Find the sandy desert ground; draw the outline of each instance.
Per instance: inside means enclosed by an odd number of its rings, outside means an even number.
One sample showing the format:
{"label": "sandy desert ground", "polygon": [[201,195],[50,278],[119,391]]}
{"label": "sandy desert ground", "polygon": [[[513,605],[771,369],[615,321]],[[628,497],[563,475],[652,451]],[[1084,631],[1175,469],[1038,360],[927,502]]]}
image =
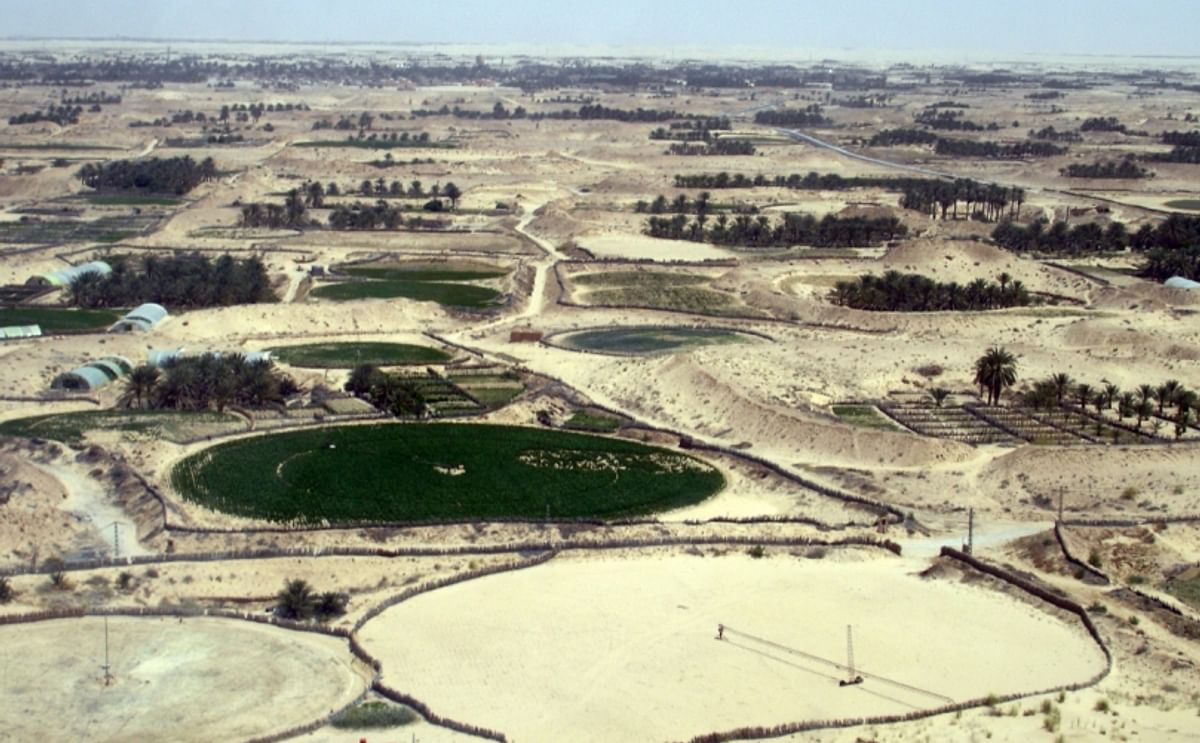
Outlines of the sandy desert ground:
{"label": "sandy desert ground", "polygon": [[[720,493],[638,524],[402,524],[294,530],[214,511],[173,490],[172,467],[216,441],[374,419],[331,420],[308,403],[315,389],[340,390],[349,370],[280,366],[303,390],[285,409],[234,411],[232,421],[148,432],[95,427],[71,443],[12,437],[0,446],[0,563],[17,595],[0,614],[95,607],[268,610],[288,578],[349,595],[348,613],[330,624],[348,631],[373,608],[413,587],[520,558],[521,544],[554,544],[564,550],[547,565],[443,587],[399,604],[357,628],[358,638],[381,662],[381,681],[447,717],[496,729],[515,741],[682,740],[714,730],[933,707],[929,697],[873,685],[840,690],[835,670],[711,638],[718,623],[841,662],[850,623],[861,668],[955,699],[1040,690],[1092,678],[1104,659],[1076,617],[941,557],[939,548],[962,546],[973,510],[976,555],[1085,607],[1113,656],[1113,670],[1095,686],[915,721],[805,733],[789,740],[1195,740],[1200,708],[1200,605],[1186,587],[1200,557],[1200,428],[1173,435],[1166,413],[1137,424],[1156,443],[1108,443],[1114,425],[1134,425],[1104,408],[1073,433],[1045,424],[1054,437],[1002,438],[986,443],[921,434],[880,411],[908,405],[932,410],[931,390],[944,387],[955,410],[981,403],[973,365],[986,348],[1002,345],[1017,357],[1017,380],[1000,407],[1010,411],[1033,382],[1061,372],[1092,387],[1200,386],[1200,295],[1136,277],[1141,254],[1019,255],[993,244],[991,223],[937,219],[902,207],[900,191],[880,186],[828,192],[772,186],[711,191],[722,210],[753,206],[760,214],[891,215],[905,223],[907,236],[872,247],[738,247],[649,237],[634,203],[700,192],[675,187],[676,174],[895,176],[907,165],[1026,189],[1018,219],[1153,227],[1197,194],[1195,164],[1153,163],[1155,178],[1129,182],[1065,177],[1062,167],[1166,149],[1158,134],[1197,127],[1194,91],[1047,63],[1013,85],[961,84],[976,69],[933,68],[931,82],[903,67],[875,67],[902,83],[877,107],[850,105],[858,90],[560,84],[534,93],[491,80],[373,85],[292,79],[272,90],[247,77],[229,88],[196,81],[120,89],[123,102],[82,113],[79,124],[0,124],[0,283],[11,284],[84,260],[190,252],[262,258],[280,302],[176,311],[146,334],[79,333],[0,341],[0,425],[39,415],[118,409],[130,402],[120,382],[77,396],[50,393],[55,376],[91,359],[119,354],[140,365],[152,350],[248,352],[308,343],[385,342],[432,345],[451,355],[435,372],[475,365],[516,375],[525,391],[480,421],[559,428],[581,409],[619,417],[621,436],[675,448],[685,443],[726,477]],[[237,740],[308,722],[348,703],[370,682],[337,639],[227,620],[111,619],[135,665],[119,671],[117,714],[97,716],[96,649],[71,641],[93,618],[0,627],[0,656],[12,671],[6,695],[21,738],[54,731],[38,704],[55,697],[55,719],[72,738],[121,739],[168,729],[197,740]],[[337,183],[344,193],[308,214],[324,225],[334,204],[351,204],[362,180],[457,184],[464,193],[442,231],[248,228],[238,224],[241,204],[274,203],[308,180]],[[1114,116],[1145,135],[1090,131],[1063,156],[1010,160],[946,157],[920,147],[868,147],[873,133],[913,125],[914,114],[951,99],[968,119],[1005,125],[973,136],[1014,144],[1045,126],[1074,130],[1088,117]],[[751,156],[673,156],[648,135],[660,122],[414,117],[415,109],[521,107],[545,113],[584,102],[733,118],[736,130],[776,137]],[[890,271],[918,273],[941,282],[1019,281],[1046,303],[986,311],[880,312],[837,306],[829,298],[835,283]],[[494,266],[499,304],[481,311],[400,297],[335,301],[321,295],[347,263],[398,265],[436,262]],[[185,155],[214,158],[220,174],[168,206],[93,203],[74,172],[85,162]],[[629,355],[573,350],[559,341],[576,330],[653,327],[740,330],[745,341]],[[298,145],[348,133],[313,129],[316,121],[374,113],[373,132],[427,133],[438,146],[386,150]],[[199,124],[129,126],[193,109],[207,113],[262,100],[304,105],[231,124],[244,143],[206,144]],[[754,121],[754,111],[819,103],[833,122],[810,133],[878,162],[784,139]],[[137,230],[114,239],[12,239],[13,222],[139,220]],[[302,739],[462,741],[469,736],[423,721],[383,731],[322,727]],[[812,560],[803,549],[769,548],[761,561],[745,554],[755,539],[892,539],[902,554],[831,547]],[[0,86],[2,120],[58,101],[57,87],[9,82]],[[737,544],[589,552],[604,539],[743,540]],[[122,551],[152,562],[97,568],[77,561],[112,555],[111,523],[122,524]],[[151,662],[166,652],[198,664],[185,684]],[[1066,524],[1067,558],[1050,528],[1061,517],[1113,521],[1104,527]],[[1078,75],[1084,82],[1046,100],[1042,81]],[[61,558],[71,589],[51,586],[43,564]],[[448,554],[367,555],[378,550],[441,550]],[[514,330],[542,333],[542,342],[513,342]],[[54,292],[34,300],[39,309],[66,301]],[[844,405],[874,410],[866,422],[844,412]],[[39,648],[39,664],[20,662],[29,647]],[[1168,76],[1194,85],[1183,65]],[[127,570],[135,587],[116,588]]]}

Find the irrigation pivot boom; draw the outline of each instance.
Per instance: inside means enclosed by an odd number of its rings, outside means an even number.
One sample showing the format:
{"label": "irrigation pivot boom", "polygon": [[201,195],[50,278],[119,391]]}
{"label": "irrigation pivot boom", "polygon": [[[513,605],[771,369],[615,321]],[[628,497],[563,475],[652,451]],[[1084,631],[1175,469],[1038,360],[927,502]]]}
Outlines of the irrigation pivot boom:
{"label": "irrigation pivot boom", "polygon": [[852,632],[852,626],[847,624],[847,666],[848,674],[846,679],[839,681],[839,686],[843,687],[855,685],[863,683],[864,679],[861,675],[856,674],[854,658]]}

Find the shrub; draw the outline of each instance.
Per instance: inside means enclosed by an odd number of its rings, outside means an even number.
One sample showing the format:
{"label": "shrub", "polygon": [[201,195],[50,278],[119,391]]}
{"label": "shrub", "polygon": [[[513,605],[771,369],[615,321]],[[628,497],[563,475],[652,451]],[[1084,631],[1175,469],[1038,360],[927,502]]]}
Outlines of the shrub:
{"label": "shrub", "polygon": [[62,570],[51,572],[49,577],[50,585],[54,590],[63,591],[69,590],[72,586],[71,582],[67,576]]}
{"label": "shrub", "polygon": [[1101,712],[1105,712],[1109,711],[1110,706],[1108,701],[1105,699],[1100,699],[1095,703],[1094,710]]}
{"label": "shrub", "polygon": [[761,545],[753,545],[747,552],[751,557],[755,559],[759,559],[763,557],[765,553],[765,548]]}
{"label": "shrub", "polygon": [[0,577],[0,604],[6,604],[12,601],[15,597],[16,593],[7,577]]}
{"label": "shrub", "polygon": [[332,718],[331,723],[333,727],[344,729],[389,728],[411,724],[417,720],[416,714],[408,708],[377,701],[363,703],[358,706],[342,712]]}
{"label": "shrub", "polygon": [[1099,569],[1102,565],[1102,561],[1098,551],[1094,547],[1089,554],[1088,560],[1088,564],[1095,568]]}
{"label": "shrub", "polygon": [[134,578],[133,574],[127,571],[123,571],[118,575],[116,583],[117,588],[123,591],[130,590],[134,584]]}

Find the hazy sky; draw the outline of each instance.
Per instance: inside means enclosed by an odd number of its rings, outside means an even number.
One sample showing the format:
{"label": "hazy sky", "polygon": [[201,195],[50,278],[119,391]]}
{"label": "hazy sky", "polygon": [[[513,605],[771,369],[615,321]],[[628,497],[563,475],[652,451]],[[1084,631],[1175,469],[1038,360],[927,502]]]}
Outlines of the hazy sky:
{"label": "hazy sky", "polygon": [[249,40],[622,45],[644,47],[761,47],[786,50],[876,49],[962,52],[968,54],[1084,53],[1154,55],[1199,55],[1200,0],[1003,0],[991,3],[974,0],[607,0],[561,2],[552,0],[93,0],[0,0],[0,35],[47,37],[116,37]]}

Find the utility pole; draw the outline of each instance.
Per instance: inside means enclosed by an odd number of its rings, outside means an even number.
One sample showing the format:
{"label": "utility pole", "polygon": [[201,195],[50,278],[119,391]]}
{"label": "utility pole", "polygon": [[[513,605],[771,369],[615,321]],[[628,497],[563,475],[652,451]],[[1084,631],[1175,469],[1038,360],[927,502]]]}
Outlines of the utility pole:
{"label": "utility pole", "polygon": [[105,658],[104,663],[101,667],[104,672],[104,677],[105,687],[110,686],[113,680],[109,655],[109,643],[108,618],[107,615],[104,619]]}
{"label": "utility pole", "polygon": [[113,558],[120,558],[119,530],[120,522],[114,521],[108,526],[111,526],[113,530]]}
{"label": "utility pole", "polygon": [[1064,502],[1064,492],[1060,489],[1058,496],[1058,521],[1062,522],[1063,518],[1063,514],[1064,508],[1063,504]]}
{"label": "utility pole", "polygon": [[974,515],[973,508],[970,508],[968,515],[968,538],[966,552],[968,554],[973,554],[973,533]]}

